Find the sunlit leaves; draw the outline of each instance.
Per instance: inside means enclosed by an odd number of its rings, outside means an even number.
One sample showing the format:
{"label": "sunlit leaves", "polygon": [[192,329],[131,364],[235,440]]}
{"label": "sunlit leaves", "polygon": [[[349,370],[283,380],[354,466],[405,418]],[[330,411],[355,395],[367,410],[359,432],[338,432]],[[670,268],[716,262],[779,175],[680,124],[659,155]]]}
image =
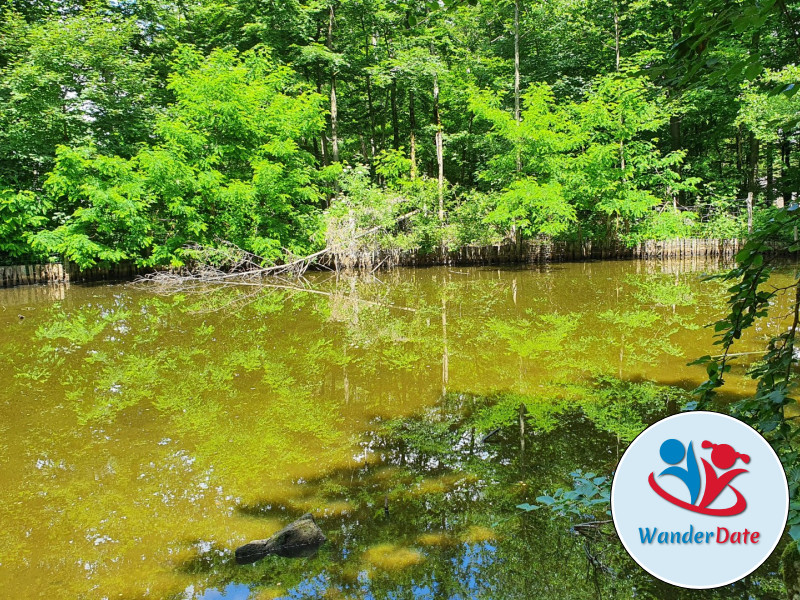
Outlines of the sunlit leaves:
{"label": "sunlit leaves", "polygon": [[552,183],[541,185],[532,178],[512,182],[509,188],[498,196],[497,207],[487,215],[485,222],[502,224],[508,227],[518,227],[528,236],[544,235],[553,236],[565,232],[576,219],[575,209],[565,200],[560,183]]}
{"label": "sunlit leaves", "polygon": [[185,258],[182,247],[191,241],[213,245],[223,240],[256,252],[271,262],[280,258],[285,247],[299,253],[308,248],[310,235],[320,228],[317,216],[321,195],[316,185],[312,156],[298,142],[318,131],[323,123],[317,95],[298,87],[291,69],[274,64],[266,53],[251,53],[241,58],[230,52],[218,51],[205,58],[192,48],[182,47],[176,57],[169,85],[177,100],[156,122],[159,144],[142,150],[130,160],[103,155],[94,148],[61,148],[45,190],[67,216],[62,226],[36,234],[32,244],[37,251],[61,254],[85,269],[100,261],[113,262],[128,259],[147,265],[181,264]]}
{"label": "sunlit leaves", "polygon": [[18,193],[8,189],[0,189],[0,253],[4,253],[13,259],[22,260],[31,259],[31,248],[29,244],[30,233],[41,227],[46,221],[46,211],[50,206],[41,198],[31,192],[22,191]]}

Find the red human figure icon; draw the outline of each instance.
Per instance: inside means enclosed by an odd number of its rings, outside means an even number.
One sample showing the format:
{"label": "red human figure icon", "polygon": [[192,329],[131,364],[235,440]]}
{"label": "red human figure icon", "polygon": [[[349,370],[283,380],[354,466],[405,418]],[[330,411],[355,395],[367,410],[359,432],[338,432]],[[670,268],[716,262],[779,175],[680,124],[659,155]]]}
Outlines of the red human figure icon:
{"label": "red human figure icon", "polygon": [[[705,459],[701,459],[704,467],[706,484],[704,494],[700,504],[701,508],[708,507],[730,483],[737,476],[748,471],[744,469],[734,469],[718,476],[715,470]],[[729,444],[714,444],[707,440],[702,442],[702,449],[713,448],[711,455],[712,463],[718,468],[724,470],[733,466],[739,458],[746,464],[750,463],[750,457],[745,454],[738,453]],[[730,514],[737,514],[743,511],[746,506],[746,501],[737,489],[730,486],[732,491],[736,494],[737,502],[733,509],[740,509]]]}

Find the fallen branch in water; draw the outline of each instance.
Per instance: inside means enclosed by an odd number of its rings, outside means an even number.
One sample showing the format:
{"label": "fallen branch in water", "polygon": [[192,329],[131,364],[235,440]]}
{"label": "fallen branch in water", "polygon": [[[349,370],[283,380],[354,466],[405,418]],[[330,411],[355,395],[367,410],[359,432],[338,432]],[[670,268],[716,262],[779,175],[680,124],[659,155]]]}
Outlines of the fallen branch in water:
{"label": "fallen branch in water", "polygon": [[[320,265],[323,257],[331,255],[337,271],[341,265],[350,266],[358,262],[357,258],[361,251],[353,242],[387,229],[387,225],[376,225],[349,238],[349,245],[346,249],[341,243],[332,241],[323,249],[305,256],[289,260],[279,265],[263,266],[266,261],[261,257],[226,241],[221,242],[220,247],[208,247],[197,244],[186,247],[196,260],[193,266],[177,270],[158,271],[142,277],[137,281],[154,282],[170,287],[180,287],[194,283],[225,283],[231,281],[257,281],[269,276],[288,275],[298,279],[314,264]],[[420,210],[413,210],[394,219],[394,226],[417,214]]]}
{"label": "fallen branch in water", "polygon": [[[750,351],[750,352],[729,353],[727,356],[728,358],[741,356],[754,355],[762,355],[766,352],[762,351]],[[726,355],[716,355],[711,357],[711,358],[715,359],[719,359],[724,357]]]}

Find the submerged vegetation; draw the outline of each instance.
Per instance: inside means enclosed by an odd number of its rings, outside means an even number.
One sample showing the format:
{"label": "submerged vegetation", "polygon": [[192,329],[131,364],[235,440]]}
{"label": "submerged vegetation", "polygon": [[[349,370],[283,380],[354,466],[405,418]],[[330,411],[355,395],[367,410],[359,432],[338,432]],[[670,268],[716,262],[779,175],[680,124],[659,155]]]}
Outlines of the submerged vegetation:
{"label": "submerged vegetation", "polygon": [[73,4],[4,2],[0,15],[0,262],[70,260],[82,267],[128,260],[144,266],[185,264],[195,256],[193,248],[240,248],[271,264],[317,251],[358,231],[371,230],[370,247],[427,251],[540,237],[627,243],[684,236],[736,237],[790,201],[798,183],[797,5],[781,2],[628,2],[588,0],[539,3],[324,0],[250,3],[222,0],[203,0],[194,4],[139,2]]}

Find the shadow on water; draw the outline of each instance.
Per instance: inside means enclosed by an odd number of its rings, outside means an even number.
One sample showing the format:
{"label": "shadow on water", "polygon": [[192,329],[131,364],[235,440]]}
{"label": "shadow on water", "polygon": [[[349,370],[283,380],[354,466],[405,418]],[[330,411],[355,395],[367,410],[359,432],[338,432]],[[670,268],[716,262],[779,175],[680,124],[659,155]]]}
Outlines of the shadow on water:
{"label": "shadow on water", "polygon": [[[516,506],[542,491],[571,486],[570,474],[577,466],[596,473],[610,473],[617,461],[619,437],[628,433],[609,431],[607,422],[566,407],[528,414],[524,434],[515,419],[497,420],[497,412],[509,398],[489,398],[450,393],[421,415],[378,422],[362,439],[371,451],[369,459],[300,483],[306,493],[298,505],[265,495],[259,501],[237,507],[240,514],[250,518],[279,515],[288,522],[298,517],[311,502],[329,541],[315,558],[295,562],[270,556],[252,567],[236,567],[229,552],[207,549],[188,559],[179,568],[195,575],[197,584],[207,590],[197,598],[520,598],[780,598],[783,593],[775,557],[741,583],[710,591],[680,590],[649,577],[629,558],[606,521],[605,503],[593,512],[562,516],[546,509],[523,514]],[[672,398],[662,396],[645,403],[629,397],[626,404],[644,425],[668,414]],[[496,425],[490,440],[483,440],[482,428]]]}

